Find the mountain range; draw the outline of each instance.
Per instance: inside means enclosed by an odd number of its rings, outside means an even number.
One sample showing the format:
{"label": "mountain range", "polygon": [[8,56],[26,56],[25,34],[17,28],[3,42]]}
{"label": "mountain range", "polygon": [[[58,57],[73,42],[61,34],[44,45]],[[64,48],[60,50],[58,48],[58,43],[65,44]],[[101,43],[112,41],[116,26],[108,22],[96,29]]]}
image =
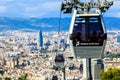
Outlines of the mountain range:
{"label": "mountain range", "polygon": [[[13,17],[15,18],[5,17],[0,17],[0,31],[9,30],[35,30],[50,31],[58,31],[60,28],[60,31],[68,31],[69,29],[69,27],[71,19],[69,18],[60,18],[62,19],[58,18],[25,18],[27,19],[21,18],[17,18]],[[107,30],[120,29],[120,18],[110,17],[104,17],[103,20],[104,18],[104,22]]]}

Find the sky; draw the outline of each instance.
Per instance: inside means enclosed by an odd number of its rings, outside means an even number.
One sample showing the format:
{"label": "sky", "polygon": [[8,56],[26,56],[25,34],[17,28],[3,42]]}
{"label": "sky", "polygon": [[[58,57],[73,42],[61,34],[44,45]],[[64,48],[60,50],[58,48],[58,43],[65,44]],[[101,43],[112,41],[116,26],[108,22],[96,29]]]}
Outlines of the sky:
{"label": "sky", "polygon": [[[59,17],[60,13],[60,5],[62,1],[63,0],[0,0],[0,16],[7,17],[20,17],[24,18],[31,17],[43,18],[50,17]],[[120,19],[120,1],[118,0],[116,1],[115,1],[113,6],[104,14],[104,16],[113,17],[119,17]]]}

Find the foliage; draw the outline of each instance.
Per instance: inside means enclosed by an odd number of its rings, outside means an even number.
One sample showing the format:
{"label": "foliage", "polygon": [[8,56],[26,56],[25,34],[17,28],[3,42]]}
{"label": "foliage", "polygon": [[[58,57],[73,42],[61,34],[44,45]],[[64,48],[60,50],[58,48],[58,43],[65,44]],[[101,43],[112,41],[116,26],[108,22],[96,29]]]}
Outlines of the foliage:
{"label": "foliage", "polygon": [[18,79],[19,80],[26,80],[27,76],[27,74],[25,74],[21,75]]}
{"label": "foliage", "polygon": [[110,68],[106,71],[101,70],[100,72],[100,76],[101,80],[120,80],[120,69],[114,68]]}
{"label": "foliage", "polygon": [[105,57],[114,58],[118,58],[119,56],[119,54],[112,53],[110,52],[106,52],[104,56]]}
{"label": "foliage", "polygon": [[5,80],[13,80],[10,78],[6,77]]}
{"label": "foliage", "polygon": [[3,75],[5,71],[4,70],[0,70],[0,74]]}

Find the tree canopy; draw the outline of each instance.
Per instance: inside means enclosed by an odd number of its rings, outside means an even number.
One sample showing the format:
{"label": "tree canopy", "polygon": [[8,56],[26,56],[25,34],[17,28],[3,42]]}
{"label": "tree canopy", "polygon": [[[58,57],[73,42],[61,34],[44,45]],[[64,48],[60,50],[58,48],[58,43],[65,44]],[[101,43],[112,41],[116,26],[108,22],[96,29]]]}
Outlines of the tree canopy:
{"label": "tree canopy", "polygon": [[100,76],[101,80],[120,80],[120,69],[116,68],[110,68],[106,71],[102,70],[101,72],[100,70]]}
{"label": "tree canopy", "polygon": [[27,76],[27,74],[24,74],[20,76],[18,80],[26,80]]}
{"label": "tree canopy", "polygon": [[13,80],[10,78],[6,77],[5,80]]}
{"label": "tree canopy", "polygon": [[3,75],[5,71],[4,70],[0,70],[0,74]]}

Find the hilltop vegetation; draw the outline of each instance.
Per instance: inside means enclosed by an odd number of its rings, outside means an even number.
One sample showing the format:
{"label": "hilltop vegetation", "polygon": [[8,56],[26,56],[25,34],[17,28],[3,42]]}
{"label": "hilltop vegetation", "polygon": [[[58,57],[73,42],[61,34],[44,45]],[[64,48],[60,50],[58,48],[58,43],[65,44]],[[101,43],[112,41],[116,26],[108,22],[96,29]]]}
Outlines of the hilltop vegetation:
{"label": "hilltop vegetation", "polygon": [[103,69],[100,73],[100,76],[101,80],[120,80],[120,69],[114,68],[110,68],[106,71],[103,71]]}

